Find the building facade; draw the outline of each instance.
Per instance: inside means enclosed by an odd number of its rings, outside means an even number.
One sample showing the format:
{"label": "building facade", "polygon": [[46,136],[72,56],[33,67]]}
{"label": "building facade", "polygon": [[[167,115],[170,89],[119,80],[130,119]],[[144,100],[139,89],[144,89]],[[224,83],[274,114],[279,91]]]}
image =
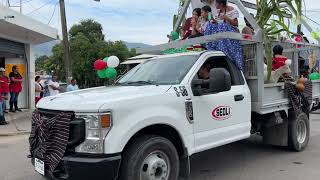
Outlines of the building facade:
{"label": "building facade", "polygon": [[34,48],[36,45],[58,39],[58,30],[49,26],[39,22],[29,17],[19,13],[7,7],[0,5],[0,67],[6,68],[6,73],[9,74],[13,65],[17,65],[20,73],[24,77],[23,85],[23,89],[19,97],[19,101],[18,103],[20,108],[26,108],[31,109],[35,107],[35,92],[34,88],[35,68],[35,61]]}

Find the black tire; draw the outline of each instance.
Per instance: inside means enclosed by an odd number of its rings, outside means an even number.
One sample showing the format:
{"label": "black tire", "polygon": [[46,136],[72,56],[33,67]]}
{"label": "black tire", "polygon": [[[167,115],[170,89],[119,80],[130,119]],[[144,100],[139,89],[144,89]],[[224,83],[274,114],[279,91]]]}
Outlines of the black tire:
{"label": "black tire", "polygon": [[[167,159],[170,164],[168,167],[170,167],[169,173],[167,176],[169,180],[177,180],[179,175],[179,157],[176,149],[174,145],[168,139],[161,137],[157,136],[153,136],[147,135],[149,136],[144,136],[136,138],[123,153],[122,162],[119,177],[120,180],[140,180],[140,175],[144,172],[148,172],[153,170],[148,168],[148,164],[144,163],[148,156],[149,158],[153,152],[160,152],[164,153],[167,157]],[[161,156],[156,156],[159,157]]]}
{"label": "black tire", "polygon": [[[291,150],[299,152],[304,150],[307,146],[309,142],[310,136],[310,124],[308,116],[304,113],[301,113],[296,116],[294,112],[290,112],[289,117],[289,126],[288,143],[289,147]],[[304,128],[301,128],[301,125],[302,123],[304,127],[305,125],[305,133],[301,133],[301,129],[304,129]],[[299,129],[300,126],[300,131]]]}

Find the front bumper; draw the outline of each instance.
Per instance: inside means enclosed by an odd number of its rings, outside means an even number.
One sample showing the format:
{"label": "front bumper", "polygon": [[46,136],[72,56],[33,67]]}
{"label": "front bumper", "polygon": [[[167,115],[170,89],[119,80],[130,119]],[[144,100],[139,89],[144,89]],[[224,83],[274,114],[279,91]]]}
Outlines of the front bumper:
{"label": "front bumper", "polygon": [[[74,154],[75,155],[65,156],[54,173],[54,178],[47,177],[48,179],[59,180],[103,180],[107,179],[114,180],[117,178],[120,165],[121,161],[121,154],[106,155],[102,155]],[[34,164],[34,159],[32,159],[32,163]]]}

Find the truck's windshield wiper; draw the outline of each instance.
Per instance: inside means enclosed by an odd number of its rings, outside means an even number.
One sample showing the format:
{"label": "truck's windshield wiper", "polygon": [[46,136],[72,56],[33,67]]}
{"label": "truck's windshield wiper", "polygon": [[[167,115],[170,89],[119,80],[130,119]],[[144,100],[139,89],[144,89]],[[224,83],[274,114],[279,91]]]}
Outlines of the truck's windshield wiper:
{"label": "truck's windshield wiper", "polygon": [[131,84],[145,85],[159,85],[154,81],[129,81],[123,84],[133,85]]}

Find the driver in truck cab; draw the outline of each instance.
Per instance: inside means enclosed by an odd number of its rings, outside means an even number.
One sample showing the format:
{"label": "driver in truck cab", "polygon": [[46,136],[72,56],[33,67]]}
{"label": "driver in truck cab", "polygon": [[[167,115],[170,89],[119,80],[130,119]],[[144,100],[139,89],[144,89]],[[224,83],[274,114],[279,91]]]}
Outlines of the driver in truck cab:
{"label": "driver in truck cab", "polygon": [[211,64],[207,63],[203,65],[200,69],[198,73],[198,75],[199,79],[208,80],[209,78],[209,74],[211,67],[210,69],[210,65]]}

